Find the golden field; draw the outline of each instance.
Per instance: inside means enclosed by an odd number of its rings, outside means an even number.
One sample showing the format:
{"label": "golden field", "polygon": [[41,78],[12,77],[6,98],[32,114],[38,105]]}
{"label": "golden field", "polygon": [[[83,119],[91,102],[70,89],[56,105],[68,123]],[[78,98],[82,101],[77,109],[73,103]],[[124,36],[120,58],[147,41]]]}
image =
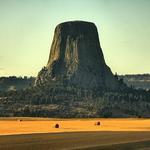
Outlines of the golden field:
{"label": "golden field", "polygon": [[[132,118],[128,119],[106,119],[102,118],[92,119],[56,119],[38,118],[1,118],[0,121],[0,135],[20,134],[39,133],[47,133],[66,132],[71,132],[90,131],[150,131],[150,119],[136,119]],[[57,122],[60,126],[60,128],[56,128],[54,127]],[[95,125],[96,121],[97,122],[100,121],[101,125],[99,126]]]}

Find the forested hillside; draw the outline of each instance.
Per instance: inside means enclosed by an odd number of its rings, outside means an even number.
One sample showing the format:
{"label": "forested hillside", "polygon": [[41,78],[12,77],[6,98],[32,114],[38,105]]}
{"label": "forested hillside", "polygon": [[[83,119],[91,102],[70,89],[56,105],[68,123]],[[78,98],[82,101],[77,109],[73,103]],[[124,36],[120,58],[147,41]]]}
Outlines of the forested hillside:
{"label": "forested hillside", "polygon": [[22,77],[11,76],[7,77],[0,77],[0,91],[14,91],[27,88],[28,87],[32,85],[35,79],[34,77],[25,77],[27,76]]}
{"label": "forested hillside", "polygon": [[131,87],[138,89],[143,89],[147,90],[150,89],[150,74],[136,74],[134,75],[131,74],[127,75],[122,75],[118,77],[123,78],[124,82],[129,86],[133,86]]}

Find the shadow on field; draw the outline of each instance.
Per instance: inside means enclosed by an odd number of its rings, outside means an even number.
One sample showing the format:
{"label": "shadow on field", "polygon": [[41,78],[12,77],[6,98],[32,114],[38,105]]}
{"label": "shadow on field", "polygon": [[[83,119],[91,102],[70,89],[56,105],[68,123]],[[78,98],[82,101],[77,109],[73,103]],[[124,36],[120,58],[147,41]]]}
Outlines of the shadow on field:
{"label": "shadow on field", "polygon": [[143,131],[137,132],[122,132],[118,131],[116,132],[83,132],[55,133],[29,134],[0,136],[0,150],[150,150],[150,132]]}
{"label": "shadow on field", "polygon": [[82,148],[76,149],[74,150],[150,150],[150,140],[146,141],[136,142],[127,143],[119,144],[108,145],[102,146],[99,146],[86,148]]}

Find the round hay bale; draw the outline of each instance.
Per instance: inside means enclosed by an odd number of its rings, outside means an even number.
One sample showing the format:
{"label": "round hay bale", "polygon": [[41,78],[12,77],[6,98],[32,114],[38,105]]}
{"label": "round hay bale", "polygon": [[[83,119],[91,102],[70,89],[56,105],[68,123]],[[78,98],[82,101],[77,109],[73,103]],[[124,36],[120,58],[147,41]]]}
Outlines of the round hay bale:
{"label": "round hay bale", "polygon": [[59,128],[59,124],[55,124],[55,128]]}
{"label": "round hay bale", "polygon": [[99,121],[94,124],[100,126],[100,122]]}
{"label": "round hay bale", "polygon": [[19,119],[17,121],[21,122],[23,120]]}
{"label": "round hay bale", "polygon": [[97,125],[100,125],[100,122],[97,122]]}

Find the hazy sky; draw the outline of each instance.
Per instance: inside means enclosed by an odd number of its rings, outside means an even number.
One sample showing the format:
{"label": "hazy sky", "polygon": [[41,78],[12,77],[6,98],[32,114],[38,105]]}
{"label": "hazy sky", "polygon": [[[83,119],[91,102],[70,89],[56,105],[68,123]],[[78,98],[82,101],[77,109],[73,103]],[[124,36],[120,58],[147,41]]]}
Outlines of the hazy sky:
{"label": "hazy sky", "polygon": [[47,63],[48,59],[55,26],[62,22],[72,20],[81,20],[94,22],[98,28],[101,45],[107,65],[111,67],[113,73],[117,72],[118,74],[139,73],[150,73],[150,4],[150,0],[0,0],[0,76],[18,75],[36,76],[39,70]]}

